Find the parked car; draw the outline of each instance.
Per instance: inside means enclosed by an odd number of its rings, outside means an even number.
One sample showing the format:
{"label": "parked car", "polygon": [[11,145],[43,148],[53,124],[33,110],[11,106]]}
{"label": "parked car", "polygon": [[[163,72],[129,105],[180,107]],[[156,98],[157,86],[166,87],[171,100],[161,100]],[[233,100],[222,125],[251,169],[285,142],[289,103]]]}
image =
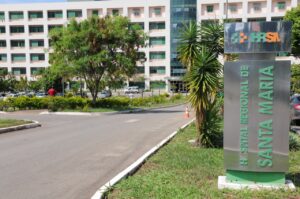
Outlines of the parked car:
{"label": "parked car", "polygon": [[139,90],[137,86],[131,86],[133,87],[128,87],[124,89],[124,93],[127,94],[138,94],[139,92]]}
{"label": "parked car", "polygon": [[44,93],[40,92],[38,93],[36,93],[35,96],[39,98],[42,98],[48,96]]}
{"label": "parked car", "polygon": [[100,93],[99,97],[102,98],[107,98],[112,96],[112,94],[110,90],[104,90]]}
{"label": "parked car", "polygon": [[299,123],[300,119],[300,94],[295,94],[297,95],[293,95],[290,100],[290,114],[291,112],[290,116],[291,122],[295,124]]}

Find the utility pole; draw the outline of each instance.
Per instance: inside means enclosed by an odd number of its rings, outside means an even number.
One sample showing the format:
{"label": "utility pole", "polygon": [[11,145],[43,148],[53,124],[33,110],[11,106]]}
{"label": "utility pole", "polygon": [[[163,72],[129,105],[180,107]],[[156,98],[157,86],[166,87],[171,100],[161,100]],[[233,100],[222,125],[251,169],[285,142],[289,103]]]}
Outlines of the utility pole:
{"label": "utility pole", "polygon": [[228,19],[228,0],[226,0],[226,23]]}

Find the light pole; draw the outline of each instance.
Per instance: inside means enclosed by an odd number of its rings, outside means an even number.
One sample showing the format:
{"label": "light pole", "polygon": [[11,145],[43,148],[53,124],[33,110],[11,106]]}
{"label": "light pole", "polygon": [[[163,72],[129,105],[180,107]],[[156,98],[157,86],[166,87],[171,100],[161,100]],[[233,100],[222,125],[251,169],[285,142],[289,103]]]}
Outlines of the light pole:
{"label": "light pole", "polygon": [[228,19],[228,0],[226,0],[226,23]]}

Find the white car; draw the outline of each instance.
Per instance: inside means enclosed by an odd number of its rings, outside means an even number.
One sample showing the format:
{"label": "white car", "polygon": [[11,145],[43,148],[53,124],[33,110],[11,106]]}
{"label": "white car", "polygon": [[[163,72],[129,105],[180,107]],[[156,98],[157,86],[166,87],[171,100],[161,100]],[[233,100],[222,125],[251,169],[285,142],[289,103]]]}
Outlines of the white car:
{"label": "white car", "polygon": [[127,94],[138,94],[139,92],[138,87],[136,86],[131,86],[133,87],[128,87],[124,89],[124,93]]}

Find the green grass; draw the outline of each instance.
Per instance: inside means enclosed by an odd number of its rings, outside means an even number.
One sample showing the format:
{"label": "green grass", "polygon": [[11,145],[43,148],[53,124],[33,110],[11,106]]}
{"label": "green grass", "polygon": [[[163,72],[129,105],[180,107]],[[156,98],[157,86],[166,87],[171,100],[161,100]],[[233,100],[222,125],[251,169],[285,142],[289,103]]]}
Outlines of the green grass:
{"label": "green grass", "polygon": [[21,125],[31,123],[30,121],[17,120],[11,119],[0,119],[0,128],[3,128],[8,127]]}
{"label": "green grass", "polygon": [[300,152],[290,152],[290,169],[287,177],[293,181],[297,187],[296,191],[272,190],[257,191],[245,190],[236,191],[230,190],[217,190],[217,179],[219,175],[224,175],[225,171],[223,167],[223,149],[205,149],[192,146],[187,142],[195,137],[195,129],[194,124],[185,130],[180,132],[171,142],[160,150],[153,156],[133,175],[117,184],[108,195],[108,199],[117,198],[122,198],[126,199],[131,198],[142,199],[146,198],[169,199],[173,198],[184,199],[210,199],[219,198],[234,199],[238,198],[245,199],[259,198],[263,199],[267,198],[274,199],[295,199],[300,198]]}

